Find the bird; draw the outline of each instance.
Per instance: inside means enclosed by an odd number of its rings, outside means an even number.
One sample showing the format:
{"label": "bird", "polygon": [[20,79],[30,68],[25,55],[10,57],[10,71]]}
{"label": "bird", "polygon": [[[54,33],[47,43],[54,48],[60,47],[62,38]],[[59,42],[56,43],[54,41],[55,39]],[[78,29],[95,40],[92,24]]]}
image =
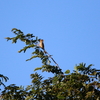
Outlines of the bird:
{"label": "bird", "polygon": [[46,52],[44,46],[44,40],[43,39],[39,39],[39,47],[43,49],[46,54]]}

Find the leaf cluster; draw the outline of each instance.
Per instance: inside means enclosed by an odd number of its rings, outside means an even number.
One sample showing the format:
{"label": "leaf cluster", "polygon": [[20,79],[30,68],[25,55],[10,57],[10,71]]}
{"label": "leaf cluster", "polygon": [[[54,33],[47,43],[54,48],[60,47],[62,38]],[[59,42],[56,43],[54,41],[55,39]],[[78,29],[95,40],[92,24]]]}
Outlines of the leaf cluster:
{"label": "leaf cluster", "polygon": [[[1,74],[0,75],[0,86],[4,85],[2,86],[6,87],[4,83],[2,82],[6,82],[10,79],[8,77]],[[1,89],[0,88],[0,90],[1,90]]]}
{"label": "leaf cluster", "polygon": [[[34,71],[40,70],[43,72],[51,72],[54,76],[46,79],[36,72],[30,75],[32,80],[31,85],[29,85],[26,87],[25,88],[20,86],[21,87],[14,85],[16,84],[12,84],[6,87],[5,88],[3,92],[2,90],[2,100],[41,100],[99,100],[100,98],[100,70],[98,70],[94,68],[92,68],[93,64],[91,64],[87,66],[86,65],[85,63],[80,63],[80,64],[75,66],[75,68],[71,74],[69,69],[64,72],[62,72],[62,70],[57,64],[53,58],[42,50],[37,44],[38,44],[38,38],[29,33],[25,35],[24,34],[23,32],[15,28],[12,29],[12,30],[16,36],[16,37],[11,38],[9,37],[5,38],[8,40],[12,40],[12,43],[16,43],[18,39],[25,43],[26,45],[23,49],[19,50],[19,53],[23,51],[23,52],[27,52],[25,51],[30,48],[34,48],[34,52],[32,52],[32,57],[26,60],[28,61],[33,59],[34,58],[40,58],[40,61],[41,59],[43,65],[40,67],[34,69]],[[57,65],[52,65],[51,62],[52,61]]]}

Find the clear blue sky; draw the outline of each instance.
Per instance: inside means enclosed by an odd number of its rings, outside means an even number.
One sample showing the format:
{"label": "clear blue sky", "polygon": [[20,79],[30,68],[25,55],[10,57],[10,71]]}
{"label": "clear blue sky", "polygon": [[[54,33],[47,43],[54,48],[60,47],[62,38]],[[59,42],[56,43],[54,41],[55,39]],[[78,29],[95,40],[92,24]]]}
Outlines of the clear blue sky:
{"label": "clear blue sky", "polygon": [[[17,28],[22,30],[25,34],[30,33],[32,33],[40,38],[44,39],[45,45],[46,50],[50,53],[62,69],[64,71],[68,69],[73,70],[75,65],[80,63],[83,62],[87,64],[87,65],[91,64],[95,64],[94,68],[100,69],[100,0],[1,0],[0,3],[0,41],[1,39],[0,46],[0,53],[1,57],[0,62],[0,74],[3,74],[9,77],[10,79],[7,84],[7,85],[11,84],[24,85],[24,86],[29,85],[31,84],[30,76],[33,72],[34,68],[39,67],[42,65],[40,59],[34,59],[31,61],[26,62],[25,60],[31,57],[32,48],[25,53],[18,53],[17,51],[24,47],[25,45],[26,44],[20,42],[20,41],[16,44],[12,44],[11,41],[7,41],[3,38],[8,37],[13,37],[15,36],[11,31],[12,28]],[[38,72],[44,76],[49,77],[53,75],[45,73],[44,73]]]}

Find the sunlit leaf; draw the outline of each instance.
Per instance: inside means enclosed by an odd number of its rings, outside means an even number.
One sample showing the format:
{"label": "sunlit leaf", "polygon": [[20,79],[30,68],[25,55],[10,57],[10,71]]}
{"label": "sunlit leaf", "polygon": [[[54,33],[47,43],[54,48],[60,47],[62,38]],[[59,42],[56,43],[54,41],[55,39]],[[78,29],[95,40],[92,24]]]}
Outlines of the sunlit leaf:
{"label": "sunlit leaf", "polygon": [[65,74],[69,74],[70,72],[70,70],[66,70],[65,73]]}

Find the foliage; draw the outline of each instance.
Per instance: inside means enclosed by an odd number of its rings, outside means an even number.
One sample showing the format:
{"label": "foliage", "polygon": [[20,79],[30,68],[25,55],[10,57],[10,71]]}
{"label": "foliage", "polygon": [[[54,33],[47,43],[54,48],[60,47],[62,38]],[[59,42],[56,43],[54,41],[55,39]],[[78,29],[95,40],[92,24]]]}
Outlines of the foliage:
{"label": "foliage", "polygon": [[[8,77],[1,74],[0,75],[0,86],[4,85],[2,86],[6,87],[4,83],[2,82],[5,81],[6,83],[9,78]],[[1,89],[0,88],[0,90],[1,90]]]}
{"label": "foliage", "polygon": [[[28,59],[27,60],[27,61],[31,60],[36,57],[41,59],[43,65],[40,67],[35,69],[34,71],[40,70],[43,72],[50,72],[55,75],[46,79],[45,79],[39,74],[36,72],[32,74],[31,73],[32,84],[28,86],[25,88],[21,86],[20,87],[13,84],[10,85],[6,87],[5,88],[2,92],[2,100],[100,100],[100,70],[99,70],[92,68],[93,65],[91,64],[86,67],[86,64],[84,63],[80,63],[80,64],[75,66],[75,71],[74,69],[72,73],[70,73],[70,70],[66,70],[65,72],[62,72],[62,70],[51,56],[52,55],[48,55],[48,53],[44,53],[44,52],[38,45],[39,39],[32,34],[29,33],[25,35],[24,34],[22,31],[15,28],[12,29],[12,30],[16,36],[16,37],[11,38],[9,37],[5,38],[8,40],[12,40],[12,43],[17,43],[17,41],[18,39],[25,43],[26,45],[25,47],[18,51],[19,53],[23,51],[24,52],[30,48],[34,48],[34,52],[32,52],[32,57]],[[51,65],[51,62],[53,61],[55,65]]]}

